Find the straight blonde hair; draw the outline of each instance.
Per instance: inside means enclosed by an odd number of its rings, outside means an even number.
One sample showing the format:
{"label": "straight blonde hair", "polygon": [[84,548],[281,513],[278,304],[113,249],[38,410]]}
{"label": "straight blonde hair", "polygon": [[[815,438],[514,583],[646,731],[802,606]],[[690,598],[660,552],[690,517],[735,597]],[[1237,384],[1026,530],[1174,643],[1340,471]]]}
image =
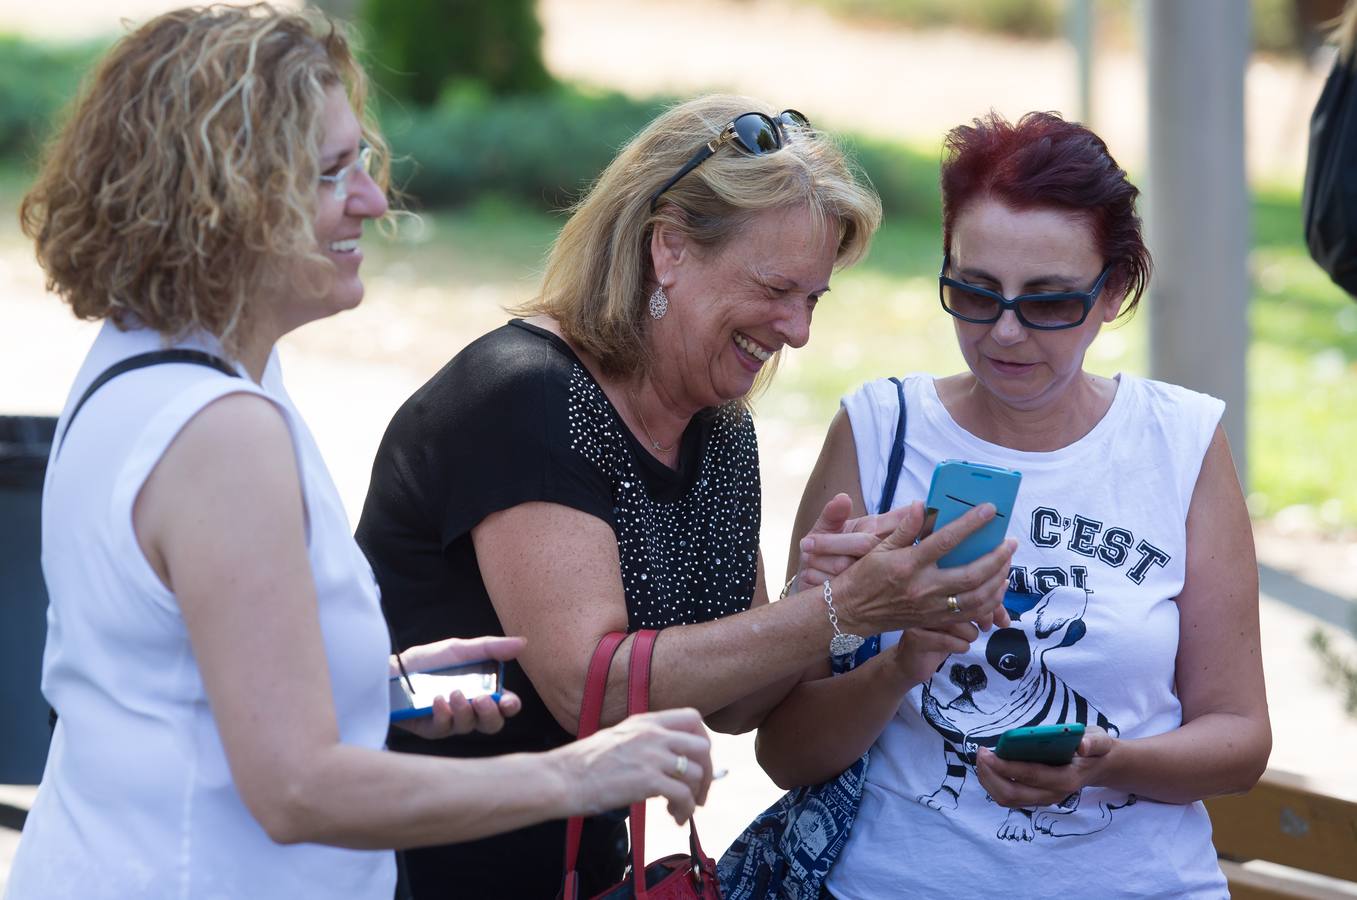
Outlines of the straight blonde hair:
{"label": "straight blonde hair", "polygon": [[514,312],[553,316],[568,340],[594,357],[605,375],[630,379],[649,367],[647,298],[655,283],[649,248],[651,234],[659,222],[676,229],[705,251],[718,251],[753,216],[767,210],[805,205],[819,226],[838,230],[837,268],[848,267],[865,256],[881,218],[880,199],[832,139],[814,127],[789,129],[784,148],[755,158],[724,146],[670,188],[651,212],[650,196],[733,118],[750,111],[777,115],[771,107],[747,97],[713,94],[678,104],[657,117],[622,149],[572,211],[549,253],[540,295]]}

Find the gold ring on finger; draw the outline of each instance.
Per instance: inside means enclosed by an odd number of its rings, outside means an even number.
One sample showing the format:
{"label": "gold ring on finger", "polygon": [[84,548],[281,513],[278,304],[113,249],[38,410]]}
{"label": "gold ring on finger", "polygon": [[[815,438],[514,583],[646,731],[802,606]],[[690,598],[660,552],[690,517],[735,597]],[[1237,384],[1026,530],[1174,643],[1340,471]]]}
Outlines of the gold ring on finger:
{"label": "gold ring on finger", "polygon": [[676,777],[682,778],[685,774],[689,765],[689,761],[687,757],[681,754],[677,756],[675,764],[675,773]]}
{"label": "gold ring on finger", "polygon": [[961,613],[961,608],[957,598],[955,595],[949,595],[946,599],[947,610],[952,613]]}

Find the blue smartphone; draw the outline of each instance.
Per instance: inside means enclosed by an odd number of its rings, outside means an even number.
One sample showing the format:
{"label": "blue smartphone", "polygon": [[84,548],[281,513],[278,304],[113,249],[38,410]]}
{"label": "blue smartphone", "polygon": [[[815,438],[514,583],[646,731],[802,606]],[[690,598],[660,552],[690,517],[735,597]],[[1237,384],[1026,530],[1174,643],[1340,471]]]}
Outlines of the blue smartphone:
{"label": "blue smartphone", "polygon": [[1070,723],[1022,727],[1007,730],[1001,734],[995,752],[1000,758],[1008,760],[1044,763],[1050,765],[1066,765],[1070,763],[1085,732],[1085,726],[1081,723]]}
{"label": "blue smartphone", "polygon": [[390,721],[395,722],[407,719],[431,715],[434,698],[460,691],[468,701],[483,696],[490,696],[497,702],[501,699],[502,691],[504,662],[495,660],[484,660],[426,672],[413,672],[392,677],[389,682],[391,712]]}
{"label": "blue smartphone", "polygon": [[994,505],[997,515],[980,529],[965,538],[958,546],[938,560],[938,566],[944,568],[965,565],[990,552],[1003,541],[1009,525],[1022,474],[1014,470],[959,460],[944,460],[935,467],[929,490],[921,539],[950,523],[981,503],[988,502]]}

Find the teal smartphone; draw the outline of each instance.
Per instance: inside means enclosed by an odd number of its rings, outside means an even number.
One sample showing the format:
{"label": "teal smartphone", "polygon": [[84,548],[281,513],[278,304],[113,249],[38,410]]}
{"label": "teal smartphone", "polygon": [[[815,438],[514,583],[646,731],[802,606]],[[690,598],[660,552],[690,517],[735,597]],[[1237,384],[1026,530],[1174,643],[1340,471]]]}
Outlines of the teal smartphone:
{"label": "teal smartphone", "polygon": [[1085,726],[1081,723],[1032,726],[1010,729],[1001,734],[994,753],[1005,760],[1045,763],[1051,765],[1066,765],[1070,763],[1085,732]]}
{"label": "teal smartphone", "polygon": [[502,695],[504,663],[496,660],[484,660],[427,672],[412,672],[392,677],[389,682],[391,722],[431,715],[434,698],[458,691],[469,701],[481,696],[491,696],[497,703]]}
{"label": "teal smartphone", "polygon": [[985,502],[993,503],[997,515],[980,529],[965,538],[958,546],[938,560],[938,566],[944,568],[965,565],[990,552],[1002,542],[1008,529],[1022,474],[1014,470],[960,460],[944,460],[935,467],[926,504],[924,526],[920,537],[925,537],[965,514],[969,510]]}

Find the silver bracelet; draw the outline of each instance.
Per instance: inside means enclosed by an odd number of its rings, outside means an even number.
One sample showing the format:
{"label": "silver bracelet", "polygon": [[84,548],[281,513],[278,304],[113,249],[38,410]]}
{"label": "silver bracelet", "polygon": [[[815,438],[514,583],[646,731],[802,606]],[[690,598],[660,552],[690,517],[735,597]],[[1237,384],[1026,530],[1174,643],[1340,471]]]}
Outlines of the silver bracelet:
{"label": "silver bracelet", "polygon": [[830,643],[830,656],[852,655],[861,647],[865,640],[862,636],[842,632],[839,626],[838,617],[834,608],[831,584],[829,580],[825,580],[823,586],[823,596],[828,608],[830,622],[835,634]]}

